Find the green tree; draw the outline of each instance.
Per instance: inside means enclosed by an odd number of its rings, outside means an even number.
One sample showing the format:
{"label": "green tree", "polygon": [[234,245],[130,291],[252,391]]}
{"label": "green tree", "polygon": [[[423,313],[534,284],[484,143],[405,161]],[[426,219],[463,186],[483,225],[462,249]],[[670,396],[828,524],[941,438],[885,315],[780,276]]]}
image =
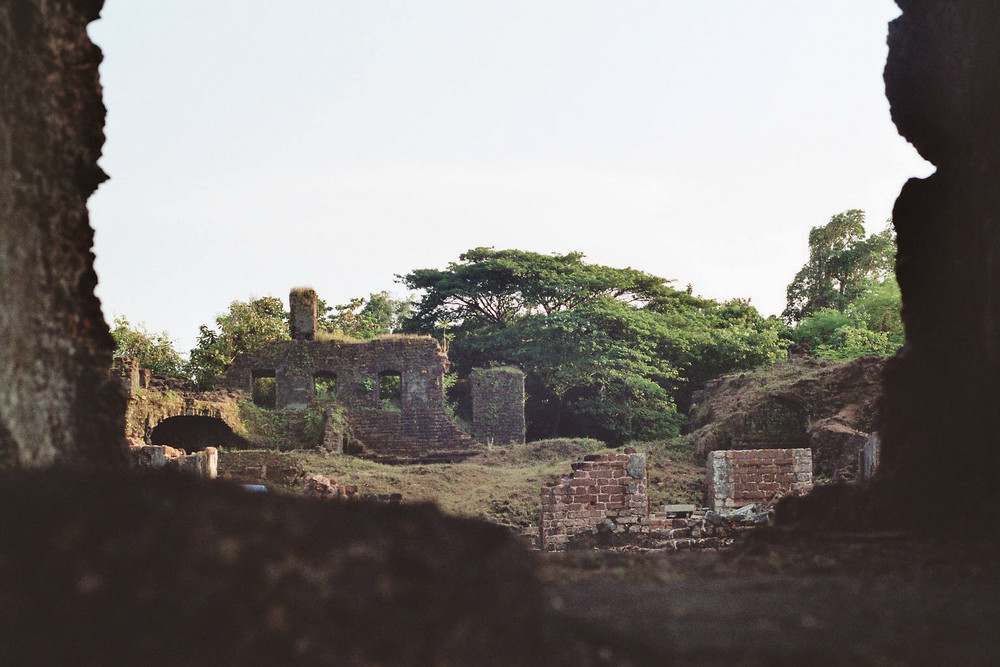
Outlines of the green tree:
{"label": "green tree", "polygon": [[480,247],[461,254],[459,262],[449,263],[447,270],[419,269],[396,278],[409,289],[424,291],[423,297],[416,303],[410,320],[412,329],[430,332],[435,323],[444,320],[460,326],[482,324],[505,327],[528,314],[550,314],[571,309],[605,296],[632,303],[645,303],[672,290],[665,280],[631,268],[617,269],[583,262],[583,253],[574,252],[563,255],[549,255],[517,250],[498,250]]}
{"label": "green tree", "polygon": [[791,332],[791,336],[796,342],[808,344],[813,352],[821,356],[844,360],[852,359],[867,354],[886,356],[894,354],[904,343],[904,333],[900,313],[901,302],[899,288],[894,278],[890,276],[880,283],[872,283],[842,312],[828,308],[821,309],[803,318]]}
{"label": "green tree", "polygon": [[165,333],[153,334],[146,330],[144,324],[134,326],[123,316],[115,318],[111,334],[116,344],[114,358],[133,357],[137,359],[141,368],[149,369],[154,374],[171,378],[188,379],[188,365],[175,349],[174,343]]}
{"label": "green tree", "polygon": [[495,328],[475,342],[487,346],[495,361],[517,365],[533,378],[546,411],[547,435],[592,435],[614,442],[640,437],[664,437],[677,434],[683,419],[678,413],[671,394],[679,375],[667,360],[657,356],[657,343],[667,333],[661,319],[657,315],[607,297],[579,305],[576,309],[528,315],[503,328]]}
{"label": "green tree", "polygon": [[812,313],[824,308],[831,308],[842,312],[872,283],[884,280],[891,273],[895,258],[895,236],[890,225],[880,233],[864,237],[865,212],[854,209],[835,215],[826,225],[812,228],[809,234],[809,259],[788,286],[786,306],[783,316],[790,323],[797,322]]}
{"label": "green tree", "polygon": [[498,251],[480,248],[465,253],[445,270],[420,269],[400,278],[411,288],[423,290],[408,324],[415,330],[451,338],[450,356],[454,369],[462,376],[478,365],[513,364],[525,369],[528,394],[526,409],[530,437],[557,435],[586,435],[619,442],[633,438],[667,437],[677,433],[683,419],[678,410],[696,384],[723,372],[753,367],[780,358],[786,344],[779,335],[785,325],[764,318],[748,303],[739,300],[722,304],[671,288],[668,280],[639,271],[586,264],[581,253],[546,255],[513,250]]}
{"label": "green tree", "polygon": [[404,321],[409,317],[412,304],[411,299],[401,300],[395,299],[386,291],[370,294],[368,298],[352,298],[348,303],[330,307],[323,300],[319,301],[319,312],[318,327],[329,333],[338,333],[355,338],[369,339],[379,335],[393,333],[400,330]]}
{"label": "green tree", "polygon": [[190,362],[193,378],[202,389],[211,387],[215,378],[240,354],[250,352],[269,342],[290,339],[288,315],[281,300],[274,297],[262,297],[246,301],[235,301],[231,303],[227,312],[216,317],[215,328],[200,325],[196,348],[191,351]]}

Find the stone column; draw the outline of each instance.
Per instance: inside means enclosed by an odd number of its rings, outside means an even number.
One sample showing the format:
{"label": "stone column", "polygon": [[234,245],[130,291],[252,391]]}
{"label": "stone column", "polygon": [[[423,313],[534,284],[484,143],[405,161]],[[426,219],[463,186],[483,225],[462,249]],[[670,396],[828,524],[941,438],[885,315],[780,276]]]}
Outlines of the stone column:
{"label": "stone column", "polygon": [[292,288],[289,296],[290,316],[290,331],[292,340],[314,340],[316,331],[318,312],[318,295],[312,288],[304,287]]}

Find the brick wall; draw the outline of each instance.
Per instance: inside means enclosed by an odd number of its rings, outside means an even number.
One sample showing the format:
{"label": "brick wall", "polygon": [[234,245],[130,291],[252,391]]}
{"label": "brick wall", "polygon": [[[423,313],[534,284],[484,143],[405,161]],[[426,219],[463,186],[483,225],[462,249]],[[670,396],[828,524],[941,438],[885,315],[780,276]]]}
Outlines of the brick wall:
{"label": "brick wall", "polygon": [[473,437],[478,443],[501,445],[525,442],[524,390],[525,378],[523,372],[516,368],[504,367],[502,368],[474,369],[469,376],[472,393],[473,417]]}
{"label": "brick wall", "polygon": [[807,491],[812,488],[812,453],[810,449],[757,449],[753,450],[722,450],[711,452],[708,458],[708,503],[716,511],[741,507],[751,503],[766,503],[794,491]]}
{"label": "brick wall", "polygon": [[557,482],[551,482],[541,490],[541,511],[539,531],[539,548],[544,551],[557,551],[565,549],[576,537],[603,535],[610,540],[636,537],[648,532],[648,502],[645,454],[627,450],[622,454],[590,455],[572,466],[572,473]]}

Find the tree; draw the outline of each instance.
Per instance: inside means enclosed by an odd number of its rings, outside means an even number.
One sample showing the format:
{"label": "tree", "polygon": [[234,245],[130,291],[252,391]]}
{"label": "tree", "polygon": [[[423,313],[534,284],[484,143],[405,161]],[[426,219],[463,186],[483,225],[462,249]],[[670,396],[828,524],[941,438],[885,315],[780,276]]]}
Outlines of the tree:
{"label": "tree", "polygon": [[352,298],[348,303],[330,307],[323,300],[319,301],[319,311],[318,327],[329,333],[338,333],[355,338],[369,339],[378,335],[392,333],[398,331],[409,316],[412,305],[412,299],[401,300],[395,299],[386,291],[370,294],[368,298]]}
{"label": "tree", "polygon": [[191,351],[190,362],[193,378],[201,388],[210,388],[215,378],[240,354],[250,352],[269,342],[290,339],[288,315],[281,300],[274,297],[260,297],[246,302],[235,301],[230,304],[228,312],[216,317],[216,329],[201,324],[196,348]]}
{"label": "tree", "polygon": [[787,287],[787,302],[783,317],[790,323],[801,321],[804,317],[823,308],[831,308],[841,312],[872,283],[884,280],[891,272],[895,259],[895,237],[891,227],[865,238],[865,212],[854,209],[835,215],[826,225],[812,228],[809,234],[809,259]]}
{"label": "tree", "polygon": [[891,275],[880,283],[872,283],[842,312],[829,308],[820,309],[802,319],[791,332],[791,336],[797,343],[806,343],[817,355],[844,360],[852,359],[865,354],[891,356],[904,344],[904,332],[900,314],[901,302],[899,286]]}
{"label": "tree", "polygon": [[480,248],[469,251],[445,270],[421,269],[400,278],[407,286],[425,292],[414,305],[415,315],[408,323],[411,329],[453,338],[449,353],[453,369],[463,376],[474,368],[494,364],[514,364],[526,371],[528,436],[585,435],[621,442],[637,438],[661,438],[676,434],[683,421],[677,407],[699,383],[719,373],[748,368],[780,358],[785,345],[779,334],[784,325],[775,320],[766,320],[747,302],[735,301],[722,304],[672,288],[665,279],[629,268],[620,269],[584,263],[582,254],[548,255],[512,250]]}
{"label": "tree", "polygon": [[480,338],[477,343],[486,345],[496,361],[518,365],[532,378],[541,395],[535,397],[545,408],[546,435],[588,435],[618,442],[639,437],[663,437],[677,434],[683,419],[678,413],[670,393],[679,375],[669,362],[656,354],[658,340],[667,333],[659,316],[605,296],[570,310],[528,315],[506,327],[491,329],[492,335]]}
{"label": "tree", "polygon": [[133,357],[137,359],[141,368],[149,369],[154,374],[169,378],[188,379],[188,365],[175,349],[174,344],[165,332],[160,334],[152,334],[146,330],[143,323],[133,327],[124,316],[116,317],[111,333],[116,345],[114,358]]}
{"label": "tree", "polygon": [[583,253],[573,252],[563,255],[549,255],[517,250],[497,250],[481,247],[467,251],[444,270],[419,269],[396,278],[410,290],[423,290],[424,295],[415,305],[410,324],[414,329],[429,332],[435,323],[444,320],[460,326],[483,324],[500,327],[508,326],[521,317],[537,313],[551,314],[572,309],[605,296],[632,303],[645,303],[672,290],[665,280],[631,268],[619,269],[583,263]]}

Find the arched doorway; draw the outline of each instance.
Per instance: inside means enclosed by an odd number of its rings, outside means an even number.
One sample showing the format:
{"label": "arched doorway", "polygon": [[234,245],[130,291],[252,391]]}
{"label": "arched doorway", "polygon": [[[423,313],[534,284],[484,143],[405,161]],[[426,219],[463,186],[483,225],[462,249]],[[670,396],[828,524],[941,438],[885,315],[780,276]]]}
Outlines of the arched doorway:
{"label": "arched doorway", "polygon": [[245,448],[249,446],[248,441],[238,435],[221,418],[197,415],[180,415],[165,419],[155,426],[150,435],[150,443],[156,445],[166,445],[190,452],[201,450],[209,446],[231,448]]}

